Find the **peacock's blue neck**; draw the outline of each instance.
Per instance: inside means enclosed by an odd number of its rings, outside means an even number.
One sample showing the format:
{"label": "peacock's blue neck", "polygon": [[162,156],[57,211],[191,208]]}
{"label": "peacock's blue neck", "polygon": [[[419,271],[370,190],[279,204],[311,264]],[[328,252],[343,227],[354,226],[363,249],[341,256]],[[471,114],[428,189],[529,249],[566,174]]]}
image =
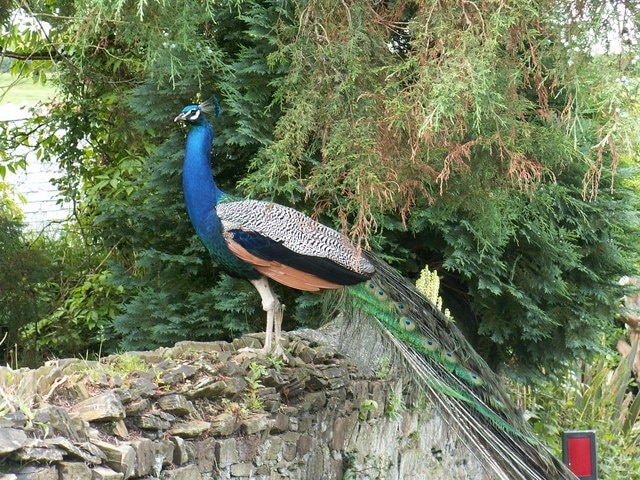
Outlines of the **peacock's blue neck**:
{"label": "peacock's blue neck", "polygon": [[229,250],[222,234],[223,228],[215,206],[225,195],[217,186],[214,179],[210,161],[211,146],[213,138],[213,129],[203,116],[197,122],[193,123],[187,136],[183,172],[183,186],[186,208],[195,230],[198,235],[214,260],[230,274],[238,277],[252,279],[259,278],[260,274],[249,265],[232,254]]}
{"label": "peacock's blue neck", "polygon": [[215,206],[224,194],[217,186],[214,179],[210,161],[211,146],[213,138],[213,130],[210,124],[203,118],[197,123],[192,126],[187,136],[183,172],[183,187],[186,207],[190,218],[198,234],[202,237],[211,226],[211,216],[215,214]]}

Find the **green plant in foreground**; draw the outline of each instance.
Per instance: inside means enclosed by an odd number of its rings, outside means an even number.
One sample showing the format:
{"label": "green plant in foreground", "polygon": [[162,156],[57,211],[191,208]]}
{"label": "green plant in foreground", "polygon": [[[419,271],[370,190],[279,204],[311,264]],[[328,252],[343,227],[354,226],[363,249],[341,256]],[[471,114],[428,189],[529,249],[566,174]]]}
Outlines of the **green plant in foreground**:
{"label": "green plant in foreground", "polygon": [[[84,365],[78,369],[78,373],[85,374],[91,381],[97,381],[100,375],[103,374],[112,377],[118,375],[123,377],[136,372],[146,372],[151,369],[150,365],[140,357],[136,355],[128,353],[124,353],[110,358],[108,362],[95,362],[84,359]],[[161,372],[155,372],[157,377]]]}
{"label": "green plant in foreground", "polygon": [[223,411],[234,416],[239,419],[247,418],[250,412],[246,405],[238,402],[232,401],[228,399],[222,399],[221,403],[223,407]]}
{"label": "green plant in foreground", "polygon": [[378,403],[374,400],[369,399],[363,401],[360,405],[359,410],[359,414],[358,416],[360,420],[366,420],[369,413],[376,411],[378,408]]}
{"label": "green plant in foreground", "polygon": [[401,395],[396,394],[394,390],[391,388],[389,395],[388,403],[385,409],[385,415],[393,420],[397,420],[400,416],[403,411],[407,409],[403,399]]}
{"label": "green plant in foreground", "polygon": [[276,355],[271,354],[267,354],[266,359],[269,363],[272,368],[277,372],[279,372],[285,364],[284,360],[280,357]]}
{"label": "green plant in foreground", "polygon": [[265,366],[255,362],[252,362],[249,366],[250,374],[244,377],[247,382],[247,387],[245,397],[245,403],[247,408],[253,411],[263,409],[264,403],[259,395],[259,391],[263,386],[260,379],[267,375],[267,369]]}
{"label": "green plant in foreground", "polygon": [[116,362],[112,366],[115,372],[122,374],[127,374],[133,372],[140,371],[144,372],[149,370],[150,368],[149,364],[144,360],[140,357],[136,355],[127,353],[118,356]]}

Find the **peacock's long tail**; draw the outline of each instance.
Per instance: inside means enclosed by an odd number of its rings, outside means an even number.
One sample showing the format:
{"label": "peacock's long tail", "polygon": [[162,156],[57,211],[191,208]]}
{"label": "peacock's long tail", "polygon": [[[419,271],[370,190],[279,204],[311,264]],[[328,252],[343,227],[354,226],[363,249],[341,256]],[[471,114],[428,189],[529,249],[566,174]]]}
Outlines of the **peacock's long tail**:
{"label": "peacock's long tail", "polygon": [[368,319],[379,329],[394,353],[398,354],[412,379],[427,397],[442,413],[446,421],[461,435],[472,451],[496,478],[507,480],[529,480],[574,479],[577,478],[536,439],[521,413],[504,393],[497,376],[474,350],[453,322],[447,318],[408,281],[387,264],[368,254],[377,271],[369,281],[346,289],[345,304],[349,318]]}

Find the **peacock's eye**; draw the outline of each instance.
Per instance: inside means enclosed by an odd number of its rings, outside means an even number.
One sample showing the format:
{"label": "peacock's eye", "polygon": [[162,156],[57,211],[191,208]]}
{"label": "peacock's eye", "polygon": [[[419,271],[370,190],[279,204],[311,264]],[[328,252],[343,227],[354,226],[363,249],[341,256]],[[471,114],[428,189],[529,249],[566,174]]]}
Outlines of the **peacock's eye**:
{"label": "peacock's eye", "polygon": [[200,114],[200,109],[197,108],[193,108],[189,111],[188,118],[190,121],[197,120]]}

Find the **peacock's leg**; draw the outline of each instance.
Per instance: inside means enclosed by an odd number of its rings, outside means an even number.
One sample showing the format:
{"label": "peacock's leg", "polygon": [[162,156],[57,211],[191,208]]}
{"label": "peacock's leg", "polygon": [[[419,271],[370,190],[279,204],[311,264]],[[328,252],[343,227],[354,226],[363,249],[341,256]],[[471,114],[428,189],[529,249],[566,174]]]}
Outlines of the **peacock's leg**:
{"label": "peacock's leg", "polygon": [[260,277],[258,280],[249,280],[259,293],[261,297],[263,309],[267,314],[267,320],[265,340],[263,351],[269,354],[272,350],[272,339],[275,331],[275,346],[273,350],[275,354],[282,355],[283,351],[280,342],[282,318],[282,310],[281,303],[273,292],[266,277]]}
{"label": "peacock's leg", "polygon": [[281,302],[274,296],[276,303],[273,310],[274,314],[274,332],[275,338],[276,350],[278,354],[282,354],[283,352],[280,342],[281,338],[281,329],[283,316],[283,312]]}

